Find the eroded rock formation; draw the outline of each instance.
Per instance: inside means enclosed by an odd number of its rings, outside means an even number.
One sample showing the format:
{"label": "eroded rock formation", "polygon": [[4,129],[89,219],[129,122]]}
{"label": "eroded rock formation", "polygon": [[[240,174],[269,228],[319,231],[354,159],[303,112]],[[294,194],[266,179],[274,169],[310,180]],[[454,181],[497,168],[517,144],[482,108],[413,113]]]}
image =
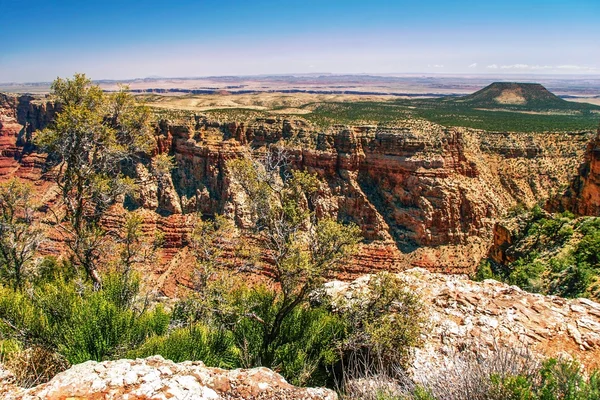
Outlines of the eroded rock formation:
{"label": "eroded rock formation", "polygon": [[225,165],[227,160],[241,156],[251,150],[260,151],[266,144],[279,143],[288,147],[292,165],[318,174],[326,184],[322,188],[318,211],[359,224],[368,243],[349,270],[366,272],[361,265],[377,269],[379,256],[370,259],[370,248],[378,255],[385,247],[386,268],[404,269],[408,266],[421,266],[435,271],[464,272],[471,270],[487,252],[495,220],[511,207],[519,203],[531,205],[557,191],[559,186],[567,182],[583,152],[590,133],[550,134],[490,133],[458,128],[449,129],[424,121],[409,121],[397,127],[355,126],[336,126],[322,131],[304,121],[281,118],[260,119],[249,123],[222,123],[198,116],[193,123],[186,126],[163,126],[161,143],[175,156],[178,168],[173,174],[173,182],[180,199],[183,212],[198,210],[207,213],[225,213],[242,224],[243,198],[231,190]]}
{"label": "eroded rock formation", "polygon": [[553,208],[560,208],[569,210],[579,215],[600,216],[600,129],[594,139],[589,142],[586,151],[584,161],[579,169],[579,175],[573,179],[569,188],[562,198],[555,199],[549,204]]}
{"label": "eroded rock formation", "polygon": [[31,138],[33,133],[37,130],[45,128],[53,119],[57,111],[57,107],[53,102],[27,95],[8,95],[0,93],[0,178],[8,176],[17,176],[34,181],[39,179],[41,168],[45,161],[45,156],[32,152]]}
{"label": "eroded rock formation", "polygon": [[[488,252],[496,219],[517,203],[531,204],[558,191],[559,187],[567,183],[583,155],[590,132],[529,134],[519,133],[494,133],[458,128],[447,128],[425,121],[407,121],[394,127],[372,126],[337,126],[321,129],[300,118],[271,117],[246,121],[220,121],[200,115],[187,122],[158,122],[155,153],[168,153],[174,157],[176,167],[169,176],[156,176],[150,163],[138,163],[134,172],[140,188],[130,205],[148,210],[146,232],[157,228],[166,234],[161,265],[149,266],[148,276],[166,283],[172,279],[162,275],[177,272],[167,266],[185,243],[187,213],[200,212],[206,215],[226,214],[243,227],[246,198],[231,186],[236,177],[229,176],[226,166],[227,160],[263,151],[268,144],[281,144],[288,149],[291,165],[317,173],[323,180],[316,211],[356,223],[361,227],[366,240],[356,258],[340,273],[348,278],[380,269],[397,271],[416,266],[439,272],[470,272]],[[51,183],[43,178],[45,158],[28,145],[27,133],[46,126],[56,111],[56,106],[47,100],[3,95],[0,99],[0,181],[14,175],[29,179],[42,189],[44,202],[52,202]],[[106,218],[119,226],[118,213]]]}

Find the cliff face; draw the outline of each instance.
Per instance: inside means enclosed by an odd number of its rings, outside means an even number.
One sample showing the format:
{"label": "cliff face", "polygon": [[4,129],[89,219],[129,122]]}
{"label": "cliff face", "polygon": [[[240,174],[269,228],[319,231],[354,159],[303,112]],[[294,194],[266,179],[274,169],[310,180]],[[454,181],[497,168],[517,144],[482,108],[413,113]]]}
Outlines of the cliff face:
{"label": "cliff face", "polygon": [[[559,186],[565,184],[581,158],[590,135],[585,133],[571,134],[497,134],[459,128],[447,128],[425,121],[410,121],[395,127],[360,126],[335,126],[323,130],[301,119],[277,117],[245,121],[221,121],[199,116],[186,123],[160,122],[157,126],[156,153],[167,153],[175,157],[176,167],[169,176],[157,177],[148,164],[138,164],[135,169],[140,190],[133,200],[135,205],[148,210],[146,230],[161,229],[166,235],[163,264],[149,274],[153,280],[171,281],[163,276],[174,269],[166,267],[185,244],[186,214],[199,211],[207,215],[226,214],[243,227],[246,198],[231,187],[235,179],[226,169],[227,160],[263,151],[268,144],[280,144],[288,149],[290,164],[319,174],[323,181],[316,212],[354,222],[361,227],[366,241],[356,258],[343,269],[342,276],[354,276],[380,269],[402,270],[414,265],[441,272],[470,272],[488,251],[495,219],[517,203],[531,204],[557,191]],[[18,97],[4,96],[0,98],[1,125],[0,130],[0,180],[15,175],[26,177],[45,187],[41,177],[44,157],[37,154],[20,139],[28,132],[44,127],[57,111],[54,104],[24,96]],[[106,217],[109,224],[120,224],[119,210]]]}
{"label": "cliff face", "polygon": [[39,171],[43,165],[45,157],[32,152],[31,140],[33,132],[46,127],[53,119],[57,111],[57,107],[54,103],[46,101],[27,95],[8,95],[0,93],[0,180],[4,176],[15,176],[36,181],[39,177]]}
{"label": "cliff face", "polygon": [[560,208],[569,210],[579,215],[600,216],[600,128],[597,134],[588,144],[583,162],[579,169],[579,174],[572,181],[570,186],[562,198],[555,199],[550,204],[550,208]]}
{"label": "cliff face", "polygon": [[[464,243],[469,236],[480,234],[486,227],[485,218],[493,215],[495,206],[474,204],[481,200],[472,193],[473,189],[468,183],[477,184],[478,170],[465,157],[461,141],[461,133],[430,125],[418,132],[409,127],[381,129],[374,127],[335,127],[326,132],[310,132],[316,144],[313,148],[290,146],[291,165],[317,173],[327,184],[320,193],[324,199],[321,212],[338,216],[359,224],[367,240],[385,240],[393,238],[406,248],[435,245]],[[306,134],[307,126],[300,121],[276,120],[263,120],[249,126],[218,125],[202,119],[195,133],[175,126],[165,134],[178,165],[172,181],[181,197],[181,207],[184,212],[199,209],[210,213],[226,211],[235,194],[228,192],[225,163],[229,159],[242,156],[249,148],[256,149],[270,143],[289,143],[289,139]],[[485,199],[485,203],[492,203],[492,199]],[[381,212],[387,208],[392,212]]]}
{"label": "cliff face", "polygon": [[394,267],[402,269],[409,265],[449,272],[468,272],[486,252],[495,219],[509,208],[519,203],[532,204],[558,190],[559,185],[566,183],[581,156],[589,135],[549,134],[494,134],[464,129],[449,129],[423,121],[407,122],[404,126],[389,128],[370,126],[335,126],[323,132],[303,121],[280,118],[256,120],[249,124],[217,122],[198,117],[195,122],[187,126],[162,126],[161,150],[171,152],[175,157],[178,169],[173,173],[173,183],[181,203],[168,208],[186,211],[198,210],[210,214],[215,212],[227,214],[243,224],[243,199],[230,189],[226,161],[252,151],[257,151],[272,143],[281,143],[290,149],[290,163],[316,173],[327,183],[321,189],[321,201],[317,211],[359,224],[368,243],[348,272],[368,272],[368,268],[378,268],[379,260],[387,259],[383,268]]}

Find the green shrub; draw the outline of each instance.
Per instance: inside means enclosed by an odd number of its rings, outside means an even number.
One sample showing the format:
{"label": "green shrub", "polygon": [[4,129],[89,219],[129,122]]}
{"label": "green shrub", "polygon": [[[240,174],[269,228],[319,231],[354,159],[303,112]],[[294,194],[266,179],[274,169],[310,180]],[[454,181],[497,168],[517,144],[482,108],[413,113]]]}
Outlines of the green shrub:
{"label": "green shrub", "polygon": [[421,303],[416,295],[408,289],[406,283],[395,275],[387,272],[383,272],[371,277],[367,286],[364,291],[354,293],[353,297],[346,304],[342,303],[338,305],[340,312],[347,324],[347,338],[344,342],[344,363],[355,377],[368,376],[370,370],[375,370],[393,376],[398,370],[407,366],[410,360],[410,348],[421,345],[421,333],[426,321]]}
{"label": "green shrub", "polygon": [[533,292],[540,292],[543,288],[543,284],[541,280],[542,275],[545,270],[545,266],[539,261],[530,261],[526,259],[519,259],[510,265],[507,282],[513,285],[516,285],[526,290]]}
{"label": "green shrub", "polygon": [[474,280],[480,282],[486,279],[492,279],[500,281],[503,279],[499,276],[493,271],[491,262],[487,259],[483,259],[480,263],[475,273],[470,278]]}
{"label": "green shrub", "polygon": [[295,309],[284,321],[281,333],[274,344],[274,362],[271,367],[277,370],[294,385],[324,386],[333,384],[333,370],[340,359],[339,345],[345,335],[345,325],[341,317],[323,308],[312,308],[308,306]]}
{"label": "green shrub", "polygon": [[249,286],[242,282],[232,284],[232,280],[228,280],[230,287],[228,291],[216,283],[212,290],[212,295],[205,299],[205,304],[200,304],[187,300],[175,307],[174,319],[180,322],[194,323],[198,321],[212,325],[231,334],[238,350],[236,365],[246,367],[265,366],[276,370],[294,385],[324,385],[333,383],[333,370],[340,358],[340,344],[346,333],[346,326],[342,318],[323,306],[316,307],[306,304],[299,305],[283,319],[280,332],[267,348],[268,359],[261,358],[261,354],[265,354],[265,331],[275,317],[282,301],[280,293],[263,285]]}
{"label": "green shrub", "polygon": [[[27,290],[17,290],[0,285],[0,336],[5,339],[5,353],[21,354],[22,349],[40,349],[70,364],[93,360],[99,361],[127,357],[144,357],[157,354],[174,361],[200,360],[208,365],[226,368],[266,366],[277,371],[294,385],[333,386],[335,375],[350,352],[370,350],[391,360],[407,360],[407,347],[417,345],[422,318],[417,298],[404,289],[403,283],[392,274],[380,274],[371,279],[367,293],[346,311],[334,311],[329,303],[321,298],[320,303],[305,301],[286,315],[276,337],[265,346],[265,331],[276,317],[283,301],[281,291],[262,285],[249,285],[230,276],[225,281],[217,282],[200,296],[177,303],[171,315],[159,305],[152,307],[138,298],[139,281],[135,274],[109,273],[103,277],[103,288],[96,291],[91,282],[82,280],[70,264],[48,258]],[[269,354],[269,359],[262,358],[261,354]],[[29,356],[18,360],[32,360]]]}
{"label": "green shrub", "polygon": [[153,355],[160,355],[175,362],[180,362],[188,360],[201,360],[208,366],[224,368],[233,368],[240,367],[239,358],[240,351],[237,347],[232,333],[223,329],[217,329],[204,326],[198,322],[189,326],[172,330],[168,335],[151,337],[137,348],[128,352],[127,356],[131,358],[146,357]]}
{"label": "green shrub", "polygon": [[489,377],[491,383],[489,395],[490,399],[517,400],[534,400],[534,395],[532,391],[532,384],[526,376],[520,375],[513,376],[511,375],[504,377],[497,375],[493,375]]}
{"label": "green shrub", "polygon": [[541,380],[536,390],[537,399],[544,400],[585,400],[600,399],[600,387],[598,384],[597,372],[593,372],[590,378],[586,378],[582,373],[580,365],[574,361],[564,361],[553,359],[549,359],[544,364],[540,371]]}
{"label": "green shrub", "polygon": [[57,279],[52,282],[46,282],[34,287],[28,292],[13,292],[0,285],[0,331],[4,337],[12,337],[28,345],[38,345],[62,354],[70,363],[77,363],[89,360],[102,360],[122,355],[125,351],[140,344],[150,336],[165,334],[171,317],[159,306],[149,311],[138,311],[134,307],[124,308],[122,303],[116,302],[113,293],[126,282],[110,276],[107,280],[110,289],[106,291],[95,291],[85,284],[71,280]]}

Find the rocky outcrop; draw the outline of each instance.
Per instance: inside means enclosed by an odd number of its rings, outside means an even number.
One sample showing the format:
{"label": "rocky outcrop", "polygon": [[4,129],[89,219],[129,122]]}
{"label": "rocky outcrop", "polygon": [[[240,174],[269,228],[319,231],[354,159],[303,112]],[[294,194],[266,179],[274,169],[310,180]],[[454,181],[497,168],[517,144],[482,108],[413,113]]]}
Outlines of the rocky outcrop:
{"label": "rocky outcrop", "polygon": [[[429,321],[422,331],[424,346],[414,349],[411,372],[415,377],[428,375],[450,365],[458,353],[471,353],[481,356],[505,347],[526,349],[539,358],[554,357],[573,357],[589,368],[600,367],[600,304],[586,299],[567,300],[556,296],[546,296],[525,292],[517,287],[491,280],[480,282],[471,281],[466,276],[431,273],[423,269],[416,268],[397,274],[406,283],[406,287],[418,294],[422,302]],[[328,293],[335,299],[340,295],[350,299],[356,291],[365,290],[371,275],[367,275],[352,282],[337,281],[326,284]]]}
{"label": "rocky outcrop", "polygon": [[516,260],[516,254],[511,250],[522,228],[519,224],[517,219],[506,219],[497,222],[494,226],[492,243],[488,255],[490,259],[499,264],[504,265],[508,264]]}
{"label": "rocky outcrop", "polygon": [[65,399],[97,399],[112,400],[125,399],[164,400],[168,399],[181,400],[189,399],[208,400],[228,399],[251,400],[334,400],[338,398],[334,391],[321,388],[298,388],[289,384],[278,374],[266,368],[227,370],[206,367],[202,362],[185,362],[177,364],[158,356],[143,359],[110,361],[99,363],[92,361],[77,365],[57,375],[50,381],[30,389],[16,387],[9,372],[0,366],[0,394],[4,400]]}
{"label": "rocky outcrop", "polygon": [[550,202],[550,208],[567,209],[579,215],[600,216],[600,129],[594,139],[589,142],[586,151],[584,161],[579,169],[579,174],[573,179],[569,188],[564,195]]}
{"label": "rocky outcrop", "polygon": [[0,93],[0,181],[3,177],[16,176],[34,181],[39,179],[41,168],[45,161],[45,156],[35,153],[31,144],[32,134],[37,130],[45,128],[53,119],[57,111],[57,106],[53,102],[27,95],[9,95]]}
{"label": "rocky outcrop", "polygon": [[[181,198],[183,212],[199,210],[207,214],[224,213],[241,220],[239,212],[243,208],[236,193],[230,191],[225,164],[227,160],[255,151],[261,151],[268,144],[277,143],[288,147],[292,165],[318,174],[325,183],[317,211],[359,224],[369,245],[377,244],[378,251],[384,248],[393,268],[403,269],[407,266],[421,266],[435,271],[466,272],[472,269],[487,252],[496,218],[518,203],[531,205],[550,194],[567,181],[584,149],[589,133],[528,134],[490,133],[458,128],[449,129],[424,121],[409,121],[394,127],[360,126],[335,126],[322,131],[302,120],[291,120],[279,117],[260,119],[247,123],[223,123],[198,116],[194,122],[185,126],[163,126],[163,143],[169,143],[178,165],[172,179]],[[376,259],[355,261],[363,265],[371,261],[372,268],[377,268]]]}

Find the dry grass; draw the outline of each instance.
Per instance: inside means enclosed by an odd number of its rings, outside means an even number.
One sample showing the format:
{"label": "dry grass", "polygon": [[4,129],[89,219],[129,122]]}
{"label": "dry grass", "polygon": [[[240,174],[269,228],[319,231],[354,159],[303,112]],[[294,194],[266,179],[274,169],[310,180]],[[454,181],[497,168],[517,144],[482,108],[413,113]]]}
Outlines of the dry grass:
{"label": "dry grass", "polygon": [[24,350],[13,351],[2,356],[1,364],[14,376],[14,384],[20,387],[30,388],[49,381],[57,374],[69,368],[69,364],[66,359],[58,354],[40,347],[35,347]]}
{"label": "dry grass", "polygon": [[249,94],[207,94],[197,95],[183,94],[178,96],[170,95],[138,95],[137,97],[149,106],[156,108],[183,110],[200,112],[218,109],[240,108],[263,111],[271,111],[277,114],[305,114],[311,112],[310,108],[303,108],[313,103],[356,101],[383,101],[397,99],[397,96],[334,94],[321,94],[299,93],[290,94],[280,93],[251,93]]}
{"label": "dry grass", "polygon": [[572,102],[582,103],[586,103],[598,105],[600,106],[600,97],[596,96],[597,97],[585,97],[571,98],[565,99]]}
{"label": "dry grass", "polygon": [[525,104],[526,100],[523,96],[523,92],[521,88],[511,90],[505,90],[498,96],[494,99],[497,103],[501,104],[518,105]]}
{"label": "dry grass", "polygon": [[501,380],[516,376],[534,377],[540,369],[540,363],[524,348],[497,347],[484,356],[466,355],[457,353],[452,363],[441,370],[431,370],[424,376],[410,378],[401,367],[394,368],[371,362],[359,357],[354,360],[344,369],[342,378],[338,386],[344,400],[411,400],[424,398],[446,400],[505,400],[507,396],[502,387],[494,384],[491,378],[495,377]]}

